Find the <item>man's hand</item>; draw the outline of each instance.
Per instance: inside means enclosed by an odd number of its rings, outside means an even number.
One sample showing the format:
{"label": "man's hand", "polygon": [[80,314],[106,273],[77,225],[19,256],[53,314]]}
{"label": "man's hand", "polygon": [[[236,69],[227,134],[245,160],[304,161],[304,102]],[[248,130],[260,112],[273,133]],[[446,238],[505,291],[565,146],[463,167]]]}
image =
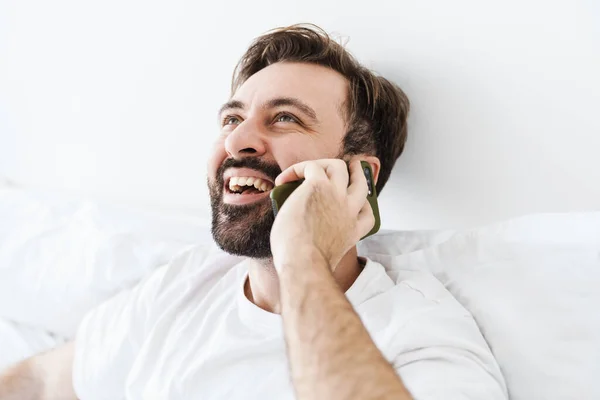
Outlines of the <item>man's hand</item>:
{"label": "man's hand", "polygon": [[384,399],[407,400],[411,397],[394,370],[375,345],[366,329],[334,279],[332,272],[346,253],[373,228],[374,219],[370,205],[367,200],[368,188],[359,159],[350,162],[350,176],[345,162],[338,159],[310,161],[297,164],[283,171],[276,180],[277,185],[300,179],[306,179],[288,198],[275,219],[271,234],[272,259],[279,275],[281,299],[281,312],[291,375],[297,399],[330,399],[353,400]]}
{"label": "man's hand", "polygon": [[326,159],[302,162],[289,167],[278,176],[274,184],[278,185],[301,179],[306,179],[288,198],[276,217],[271,233],[271,245],[274,263],[278,270],[297,256],[307,251],[318,251],[333,271],[345,253],[371,230],[375,221],[371,207],[367,200],[368,188],[359,159],[355,158],[349,165],[349,175],[347,163],[340,159]]}

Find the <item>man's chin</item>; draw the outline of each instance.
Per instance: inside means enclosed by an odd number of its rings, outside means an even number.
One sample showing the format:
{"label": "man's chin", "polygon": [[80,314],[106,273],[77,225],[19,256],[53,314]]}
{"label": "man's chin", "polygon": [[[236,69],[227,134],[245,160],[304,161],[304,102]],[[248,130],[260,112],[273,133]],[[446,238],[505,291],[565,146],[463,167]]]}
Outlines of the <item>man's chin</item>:
{"label": "man's chin", "polygon": [[263,259],[272,257],[270,245],[270,233],[274,217],[269,207],[261,207],[263,202],[259,203],[240,205],[221,204],[217,212],[213,209],[212,231],[213,237],[218,246],[224,251],[232,255]]}

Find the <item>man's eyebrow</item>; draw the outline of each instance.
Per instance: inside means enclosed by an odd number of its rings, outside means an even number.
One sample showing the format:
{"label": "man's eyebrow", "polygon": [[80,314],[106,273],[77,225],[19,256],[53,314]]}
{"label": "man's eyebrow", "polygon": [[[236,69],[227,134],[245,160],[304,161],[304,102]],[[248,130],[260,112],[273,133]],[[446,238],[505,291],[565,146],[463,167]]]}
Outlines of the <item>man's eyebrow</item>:
{"label": "man's eyebrow", "polygon": [[[316,113],[313,108],[312,108],[300,100],[296,98],[288,97],[280,97],[272,99],[265,104],[263,108],[267,109],[280,107],[285,106],[290,106],[296,108],[302,112],[315,122],[319,122]],[[237,109],[243,110],[246,108],[244,103],[238,100],[230,100],[223,105],[219,110],[218,116],[219,115],[228,110]]]}
{"label": "man's eyebrow", "polygon": [[265,108],[275,108],[283,106],[290,106],[298,109],[314,121],[317,122],[318,120],[316,113],[313,108],[312,108],[300,100],[296,98],[286,97],[281,97],[279,98],[275,98],[266,103]]}
{"label": "man's eyebrow", "polygon": [[218,115],[220,115],[224,112],[228,110],[235,109],[241,109],[241,110],[245,109],[245,106],[243,102],[236,100],[231,100],[227,102],[219,109]]}

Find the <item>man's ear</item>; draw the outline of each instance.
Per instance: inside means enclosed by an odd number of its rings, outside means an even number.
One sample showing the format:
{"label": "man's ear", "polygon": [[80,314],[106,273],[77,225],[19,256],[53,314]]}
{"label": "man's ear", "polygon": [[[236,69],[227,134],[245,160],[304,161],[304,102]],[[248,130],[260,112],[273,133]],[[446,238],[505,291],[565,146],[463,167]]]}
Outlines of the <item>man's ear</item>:
{"label": "man's ear", "polygon": [[376,184],[378,180],[378,177],[381,166],[380,160],[375,156],[370,156],[362,155],[361,154],[360,159],[368,162],[372,168],[373,174],[374,183]]}

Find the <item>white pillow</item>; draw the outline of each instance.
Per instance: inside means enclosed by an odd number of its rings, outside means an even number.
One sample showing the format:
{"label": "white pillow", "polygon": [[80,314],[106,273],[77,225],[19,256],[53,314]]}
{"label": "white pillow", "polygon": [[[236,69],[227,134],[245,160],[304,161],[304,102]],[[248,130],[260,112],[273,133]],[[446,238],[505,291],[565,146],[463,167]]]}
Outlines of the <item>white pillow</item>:
{"label": "white pillow", "polygon": [[81,319],[89,310],[123,289],[133,286],[149,273],[191,245],[198,244],[213,245],[208,226],[196,223],[193,218],[175,219],[67,197],[56,193],[27,191],[14,188],[0,188],[0,317],[69,337],[73,335]]}
{"label": "white pillow", "polygon": [[0,188],[4,187],[13,186],[13,184],[6,176],[1,173],[0,174]]}
{"label": "white pillow", "polygon": [[409,253],[402,251],[407,235],[401,232],[367,239],[359,245],[360,253],[382,263],[394,279],[398,270],[430,270],[473,315],[501,366],[513,400],[552,399],[600,399],[600,268],[600,212],[591,213],[540,215],[526,217],[453,235],[443,243]]}

